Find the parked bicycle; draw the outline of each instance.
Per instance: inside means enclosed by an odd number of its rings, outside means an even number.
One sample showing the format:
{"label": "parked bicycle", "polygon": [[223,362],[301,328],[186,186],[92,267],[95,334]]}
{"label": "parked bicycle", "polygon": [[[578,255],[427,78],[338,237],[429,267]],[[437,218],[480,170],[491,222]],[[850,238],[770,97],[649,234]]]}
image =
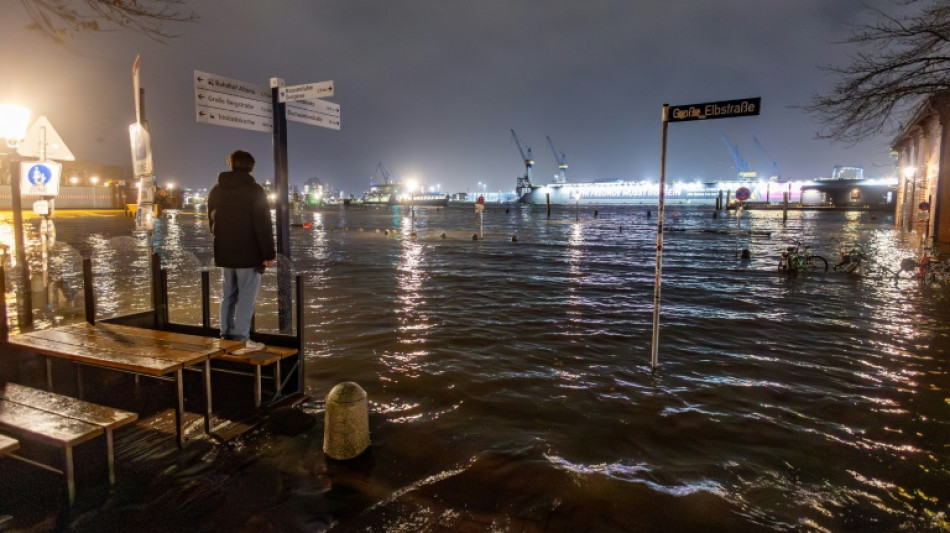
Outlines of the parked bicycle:
{"label": "parked bicycle", "polygon": [[787,247],[781,254],[778,268],[780,272],[784,272],[790,275],[794,275],[800,272],[809,271],[822,271],[827,272],[828,268],[828,261],[823,257],[816,254],[812,254],[807,246],[803,242],[796,241],[796,245]]}
{"label": "parked bicycle", "polygon": [[868,258],[863,249],[860,245],[853,245],[850,249],[846,249],[842,244],[840,251],[840,262],[833,266],[833,270],[840,271],[856,275],[864,275],[867,269],[866,265]]}
{"label": "parked bicycle", "polygon": [[894,275],[895,283],[900,280],[904,272],[910,273],[910,279],[916,280],[921,283],[932,286],[946,286],[950,281],[950,260],[945,260],[941,259],[939,253],[932,246],[926,246],[921,251],[920,259],[908,258],[903,259],[900,264],[900,268]]}

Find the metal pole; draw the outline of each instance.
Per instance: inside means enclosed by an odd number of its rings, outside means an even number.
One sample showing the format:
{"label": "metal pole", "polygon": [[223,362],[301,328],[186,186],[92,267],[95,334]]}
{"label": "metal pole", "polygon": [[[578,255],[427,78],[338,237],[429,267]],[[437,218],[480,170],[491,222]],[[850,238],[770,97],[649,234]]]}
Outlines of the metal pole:
{"label": "metal pole", "polygon": [[11,185],[11,203],[14,219],[15,242],[17,262],[17,273],[18,301],[22,301],[18,311],[18,318],[20,322],[20,331],[32,327],[33,320],[32,307],[32,288],[30,279],[29,266],[27,262],[23,229],[20,179],[20,159],[12,155],[10,159]]}
{"label": "metal pole", "polygon": [[[280,101],[279,90],[285,84],[281,78],[271,78],[273,121],[273,149],[275,170],[274,175],[277,196],[276,209],[276,226],[277,253],[288,259],[291,259],[289,212],[287,133],[286,104]],[[291,275],[289,261],[278,261],[278,326],[281,333],[289,333],[292,329],[292,312]]]}
{"label": "metal pole", "polygon": [[657,228],[655,273],[653,302],[654,306],[653,313],[653,327],[651,349],[651,369],[655,372],[658,365],[659,323],[661,294],[662,253],[663,243],[663,226],[665,207],[665,177],[667,146],[668,116],[669,104],[663,104],[662,111],[661,162],[659,183]]}

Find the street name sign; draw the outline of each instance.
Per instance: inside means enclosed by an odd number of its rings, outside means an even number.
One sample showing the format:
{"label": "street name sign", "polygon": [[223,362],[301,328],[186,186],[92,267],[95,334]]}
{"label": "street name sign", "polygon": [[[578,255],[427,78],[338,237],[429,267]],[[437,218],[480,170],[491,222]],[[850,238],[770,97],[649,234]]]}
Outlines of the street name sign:
{"label": "street name sign", "polygon": [[333,85],[333,81],[317,82],[285,87],[281,87],[278,92],[279,101],[283,102],[301,100],[308,100],[332,97],[334,94]]}
{"label": "street name sign", "polygon": [[759,115],[761,108],[761,97],[743,99],[676,106],[669,107],[668,122],[676,122],[724,118],[728,118]]}

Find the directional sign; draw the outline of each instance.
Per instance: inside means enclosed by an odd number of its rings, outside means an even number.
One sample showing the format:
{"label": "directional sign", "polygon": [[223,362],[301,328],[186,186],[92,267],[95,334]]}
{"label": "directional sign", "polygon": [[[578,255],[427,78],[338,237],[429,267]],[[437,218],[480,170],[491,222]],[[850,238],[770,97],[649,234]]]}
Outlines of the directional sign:
{"label": "directional sign", "polygon": [[269,132],[273,129],[272,111],[270,90],[266,87],[195,70],[195,96],[196,118],[198,122],[258,131]]}
{"label": "directional sign", "polygon": [[21,162],[21,180],[20,184],[21,194],[25,195],[44,196],[56,196],[59,191],[59,184],[62,168],[62,164],[52,161],[30,161],[32,162]]}
{"label": "directional sign", "polygon": [[[195,70],[195,104],[196,118],[198,122],[258,131],[269,132],[273,131],[273,111],[271,89],[263,86]],[[316,84],[306,84],[298,87],[309,87],[313,89],[295,91],[292,101],[286,103],[287,119],[337,130],[340,130],[340,108],[339,104],[318,100],[307,99],[312,92],[318,92],[322,96],[332,96],[332,82],[323,82]]]}
{"label": "directional sign", "polygon": [[667,121],[672,122],[738,117],[759,115],[761,107],[761,97],[744,99],[675,106],[670,106]]}
{"label": "directional sign", "polygon": [[333,81],[330,81],[318,82],[280,88],[278,94],[280,102],[300,100],[307,100],[330,97],[334,96]]}
{"label": "directional sign", "polygon": [[292,120],[318,126],[339,130],[341,125],[339,115],[335,116],[310,112],[296,108],[287,108],[287,116],[288,120]]}

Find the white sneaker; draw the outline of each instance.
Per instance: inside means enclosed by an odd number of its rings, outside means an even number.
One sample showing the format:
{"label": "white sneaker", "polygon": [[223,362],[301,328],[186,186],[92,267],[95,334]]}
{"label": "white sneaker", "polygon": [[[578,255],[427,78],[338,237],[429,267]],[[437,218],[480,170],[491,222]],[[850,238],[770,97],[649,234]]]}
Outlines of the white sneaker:
{"label": "white sneaker", "polygon": [[236,355],[243,355],[266,350],[264,349],[267,347],[262,343],[250,340],[246,340],[245,343],[245,347],[234,351],[233,354]]}
{"label": "white sneaker", "polygon": [[262,343],[250,340],[246,340],[245,343],[245,349],[253,351],[260,351],[265,350],[266,346]]}

